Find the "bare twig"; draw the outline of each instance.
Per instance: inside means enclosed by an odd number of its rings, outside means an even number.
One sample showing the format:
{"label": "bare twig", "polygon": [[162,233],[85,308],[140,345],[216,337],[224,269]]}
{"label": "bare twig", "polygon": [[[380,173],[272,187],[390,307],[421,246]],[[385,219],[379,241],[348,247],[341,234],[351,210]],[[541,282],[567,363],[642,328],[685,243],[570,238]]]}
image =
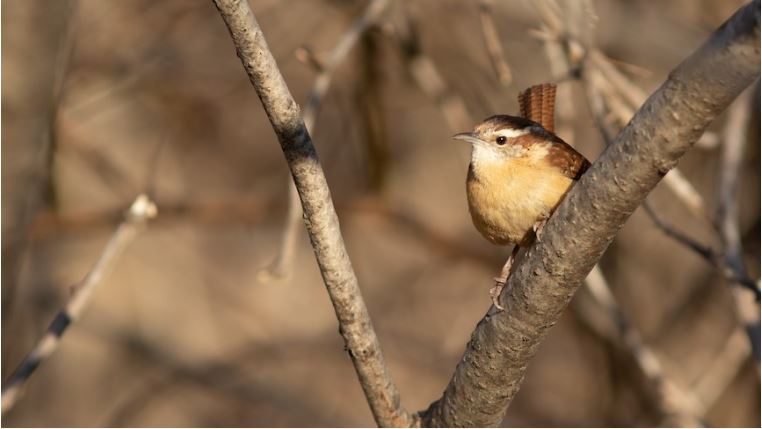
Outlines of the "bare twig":
{"label": "bare twig", "polygon": [[[710,247],[701,243],[669,224],[660,217],[648,201],[643,203],[644,210],[654,223],[664,234],[698,254],[719,271],[727,280],[744,286],[759,296],[758,286],[754,280],[748,277],[745,271],[736,270],[732,265],[726,263],[725,259]],[[588,103],[595,120],[607,146],[611,144],[612,136],[616,127],[609,118],[602,94],[611,88],[603,81],[596,80],[599,75],[594,69],[586,74],[592,83],[586,85]],[[666,177],[670,176],[676,170],[672,170]]]}
{"label": "bare twig", "polygon": [[[615,114],[619,126],[624,126],[632,116],[635,110],[646,98],[646,93],[634,84],[611,64],[605,56],[596,50],[589,53],[590,60],[588,72],[591,76],[590,83],[607,90],[602,91],[605,100]],[[670,171],[664,179],[665,185],[669,187],[678,198],[696,217],[709,221],[708,213],[703,197],[682,173],[679,169],[675,168]],[[618,99],[620,95],[624,99]]]}
{"label": "bare twig", "polygon": [[643,208],[658,228],[667,235],[699,255],[718,270],[728,281],[739,284],[753,292],[756,299],[759,299],[760,292],[756,282],[752,279],[743,271],[735,270],[733,266],[727,264],[722,255],[715,251],[710,247],[700,243],[686,234],[681,232],[661,219],[650,204],[647,201],[643,203]]}
{"label": "bare twig", "polygon": [[315,71],[319,73],[323,73],[325,69],[323,62],[319,59],[315,53],[309,45],[305,45],[300,47],[295,51],[295,55],[298,60],[304,64],[308,65]]}
{"label": "bare twig", "polygon": [[752,101],[750,89],[730,107],[724,134],[724,140],[721,151],[719,176],[718,180],[719,198],[717,220],[724,249],[722,261],[739,279],[735,283],[748,288],[754,293],[754,298],[749,294],[737,290],[733,290],[736,314],[747,331],[755,357],[759,362],[760,356],[759,326],[760,322],[759,309],[760,290],[755,281],[750,284],[744,259],[739,221],[738,182],[743,173],[742,162],[747,140],[747,132]]}
{"label": "bare twig", "polygon": [[704,410],[708,411],[716,402],[722,394],[734,380],[752,352],[747,335],[739,326],[733,331],[720,351],[712,362],[706,368],[699,379],[693,384],[692,389],[703,406]]}
{"label": "bare twig", "polygon": [[719,201],[717,219],[725,251],[724,256],[728,264],[734,267],[736,271],[746,271],[741,243],[741,236],[739,223],[738,180],[742,173],[742,162],[747,139],[747,131],[750,114],[751,97],[751,91],[747,91],[742,98],[738,99],[729,110],[721,152],[718,185],[719,190],[718,195]]}
{"label": "bare twig", "polygon": [[[545,53],[548,58],[551,72],[555,79],[559,80],[578,75],[586,54],[591,36],[592,23],[594,16],[591,2],[587,0],[580,1],[572,4],[567,2],[561,5],[554,0],[544,0],[533,3],[543,20],[543,36]],[[556,104],[558,112],[558,129],[557,134],[568,141],[575,141],[575,130],[573,126],[576,108],[572,94],[572,88],[568,85],[559,85]]]}
{"label": "bare twig", "polygon": [[[389,5],[389,0],[370,0],[363,15],[357,20],[341,38],[324,63],[315,61],[320,69],[319,74],[315,80],[303,113],[304,122],[310,135],[314,132],[314,127],[321,104],[330,87],[334,72],[343,61],[364,32],[373,26]],[[275,259],[270,265],[259,272],[258,277],[261,281],[267,282],[284,278],[291,274],[294,254],[302,217],[302,209],[296,189],[292,180],[288,180],[288,211],[282,235],[278,254]],[[304,51],[297,51],[303,55]]]}
{"label": "bare twig", "polygon": [[498,79],[502,86],[508,87],[512,82],[512,73],[503,53],[503,50],[492,13],[492,9],[494,5],[494,0],[481,0],[479,4],[479,14],[482,28],[482,32],[489,55]]}
{"label": "bare twig", "polygon": [[[584,15],[578,15],[582,11],[587,11],[588,15],[594,17],[592,4],[586,1],[582,6],[575,4],[562,10],[555,0],[545,0],[534,3],[543,21],[543,25],[546,54],[549,58],[552,72],[556,77],[574,73],[584,75],[586,84],[594,84],[606,89],[601,91],[608,107],[615,114],[620,127],[625,126],[634,113],[636,107],[641,105],[646,98],[645,92],[634,84],[625,76],[600,52],[589,46],[589,27],[584,24]],[[709,221],[704,201],[700,194],[678,169],[674,167],[664,179],[665,185],[699,218]],[[573,98],[559,92],[558,97],[560,103]],[[565,130],[564,137],[571,138],[570,130]],[[564,113],[563,105],[559,103],[559,113]],[[573,12],[576,16],[570,17],[566,16]],[[565,109],[573,111],[573,107]],[[562,20],[562,15],[568,19]]]}
{"label": "bare twig", "polygon": [[[617,65],[623,69],[627,69],[631,71],[637,70],[636,66],[618,61],[607,56],[597,49],[592,49],[589,54],[590,68],[597,70],[608,81],[614,86],[625,99],[627,104],[629,104],[631,109],[641,105],[645,100],[647,96],[646,92],[621,72]],[[710,131],[706,131],[696,144],[696,147],[700,147],[704,149],[710,149],[718,145],[719,139],[717,135]],[[621,119],[623,126],[632,115],[631,113],[624,115]],[[696,202],[691,205],[689,200],[689,206],[695,210]]]}
{"label": "bare twig", "polygon": [[[24,68],[35,66],[47,71],[43,74],[28,73],[15,85],[18,95],[12,89],[6,92],[9,100],[16,100],[11,107],[17,114],[18,120],[12,121],[5,134],[6,138],[4,154],[14,162],[6,166],[3,174],[4,182],[2,189],[3,201],[2,275],[1,301],[3,333],[11,323],[19,275],[29,238],[29,229],[39,209],[45,205],[45,199],[52,197],[52,168],[57,136],[56,126],[63,93],[64,83],[69,72],[69,62],[74,48],[77,29],[78,0],[55,3],[55,7],[31,3],[17,6],[28,9],[24,19],[16,25],[31,28],[44,25],[44,30],[28,35],[23,43],[17,47],[11,46],[5,50],[10,62],[16,62]],[[23,92],[25,87],[33,87],[37,89],[33,94]],[[38,53],[35,57],[27,56],[29,50]]]}
{"label": "bare twig", "polygon": [[674,70],[664,84],[650,97],[617,138],[573,188],[547,223],[542,240],[532,245],[511,276],[500,300],[506,311],[487,315],[479,324],[443,396],[422,413],[422,423],[427,426],[495,426],[500,423],[524,376],[527,365],[551,326],[556,323],[579,285],[593,267],[621,227],[666,173],[674,167],[679,159],[698,139],[710,122],[745,88],[759,77],[759,0],[742,8],[724,24],[695,52]]}
{"label": "bare twig", "polygon": [[473,121],[462,98],[450,89],[434,61],[422,51],[417,31],[417,25],[413,17],[407,14],[401,19],[401,24],[392,35],[396,37],[404,53],[411,76],[424,93],[437,104],[452,132],[456,132],[473,127]]}
{"label": "bare twig", "polygon": [[[603,310],[610,321],[608,325],[614,325],[615,329],[597,329],[600,335],[607,339],[611,343],[623,346],[630,352],[644,377],[656,392],[658,396],[657,403],[667,420],[668,425],[686,427],[702,426],[702,417],[704,412],[696,396],[690,391],[682,388],[676,384],[666,372],[658,356],[643,340],[640,334],[620,309],[600,268],[596,265],[585,280],[586,286],[598,307]],[[597,326],[593,323],[589,323],[592,328]],[[583,317],[590,316],[584,313]]]}
{"label": "bare twig", "polygon": [[[662,423],[668,426],[702,426],[707,413],[736,376],[751,354],[751,348],[744,330],[739,327],[733,330],[727,341],[715,358],[690,387],[682,388],[672,380],[655,352],[646,344],[618,306],[599,267],[596,265],[585,280],[588,293],[575,301],[579,305],[577,313],[587,325],[603,338],[613,344],[626,347],[633,357],[642,374],[657,393],[657,404],[667,420]],[[591,299],[585,299],[589,295]]]}
{"label": "bare twig", "polygon": [[414,422],[413,417],[400,406],[399,394],[390,376],[341,235],[338,218],[333,205],[327,183],[308,130],[268,47],[263,34],[246,0],[214,0],[228,28],[238,54],[272,124],[292,173],[302,204],[307,229],[326,288],[333,304],[343,338],[376,421],[380,426],[411,426]]}
{"label": "bare twig", "polygon": [[25,358],[6,382],[2,390],[2,412],[4,413],[14,405],[19,397],[26,382],[38,366],[46,360],[57,348],[62,336],[69,325],[80,317],[96,288],[113,269],[123,251],[133,240],[143,225],[151,218],[156,216],[157,208],[145,194],[140,194],[133,203],[125,215],[124,220],[112,236],[96,263],[84,279],[74,288],[71,296],[63,309],[59,312],[35,347]]}

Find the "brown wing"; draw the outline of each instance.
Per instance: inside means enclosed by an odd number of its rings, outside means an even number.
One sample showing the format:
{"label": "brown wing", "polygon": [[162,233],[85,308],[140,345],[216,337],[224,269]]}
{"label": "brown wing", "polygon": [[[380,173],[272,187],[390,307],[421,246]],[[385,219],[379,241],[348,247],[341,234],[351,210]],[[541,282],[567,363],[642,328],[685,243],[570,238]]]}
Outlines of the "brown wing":
{"label": "brown wing", "polygon": [[562,170],[563,174],[568,177],[577,180],[585,173],[591,164],[585,157],[564,141],[554,134],[554,113],[555,107],[556,85],[549,83],[535,85],[520,93],[518,98],[521,116],[527,118],[540,124],[549,133],[545,138],[550,137],[554,144],[549,148],[549,161],[555,166]]}
{"label": "brown wing", "polygon": [[561,169],[564,175],[574,180],[578,180],[587,170],[591,164],[584,156],[578,152],[571,146],[556,136],[554,136],[553,143],[549,150],[548,161],[553,165]]}
{"label": "brown wing", "polygon": [[527,89],[519,94],[518,98],[520,110],[520,115],[541,124],[547,131],[554,132],[554,113],[555,105],[556,85],[549,83],[543,83],[545,84],[535,85]]}

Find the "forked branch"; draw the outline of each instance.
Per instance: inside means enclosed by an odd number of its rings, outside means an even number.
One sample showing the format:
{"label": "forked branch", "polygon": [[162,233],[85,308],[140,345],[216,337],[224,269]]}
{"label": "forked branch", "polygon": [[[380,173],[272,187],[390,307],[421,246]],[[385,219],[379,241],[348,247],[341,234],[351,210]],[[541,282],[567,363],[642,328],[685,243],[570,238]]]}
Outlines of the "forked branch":
{"label": "forked branch", "polygon": [[713,34],[701,47],[674,70],[663,85],[646,101],[626,127],[570,192],[546,225],[542,240],[531,247],[511,277],[501,300],[507,311],[487,315],[476,328],[452,379],[442,397],[421,414],[424,426],[496,426],[501,422],[512,399],[521,384],[528,364],[549,329],[556,323],[578,287],[608,246],[616,233],[664,176],[695,143],[712,120],[729,105],[737,95],[759,77],[759,40],[760,2],[756,0],[742,8]]}

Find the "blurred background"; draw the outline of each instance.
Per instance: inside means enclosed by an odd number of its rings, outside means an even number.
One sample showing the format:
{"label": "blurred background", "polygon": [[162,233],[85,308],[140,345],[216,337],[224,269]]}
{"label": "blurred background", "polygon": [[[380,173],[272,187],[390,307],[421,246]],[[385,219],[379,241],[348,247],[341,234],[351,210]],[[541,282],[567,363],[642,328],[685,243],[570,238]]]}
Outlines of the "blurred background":
{"label": "blurred background", "polygon": [[[32,376],[22,399],[3,418],[3,426],[371,426],[373,420],[347,355],[304,228],[299,227],[292,260],[279,280],[261,275],[278,254],[287,216],[289,175],[280,147],[212,1],[2,1],[2,373],[5,380],[31,348],[99,255],[135,196],[150,191],[160,213],[121,256],[80,319],[70,327],[55,354]],[[421,410],[440,397],[475,326],[491,304],[488,291],[510,249],[491,246],[472,228],[464,188],[470,148],[449,138],[493,113],[517,113],[516,93],[531,85],[552,80],[559,84],[558,134],[593,161],[605,146],[578,70],[559,70],[538,30],[548,29],[548,17],[530,1],[394,0],[335,70],[312,132],[337,208],[346,244],[393,376],[408,411]],[[637,348],[609,330],[590,291],[581,289],[530,365],[526,378],[503,423],[509,426],[642,426],[682,424],[685,413],[709,426],[760,426],[760,373],[739,313],[739,289],[701,255],[666,235],[641,208],[617,236],[599,265],[623,316],[640,339]],[[673,69],[744,2],[734,0],[597,0],[580,12],[571,1],[555,11],[564,19],[574,12],[589,26],[579,38],[586,50],[600,52],[638,88],[650,95]],[[320,66],[364,10],[367,2],[344,0],[257,0],[250,3],[295,99],[304,107]],[[663,182],[648,199],[661,220],[719,253],[724,245],[714,224],[719,200],[718,175],[727,114],[711,125],[712,135],[683,158],[678,168],[703,198],[705,217],[690,209]],[[752,280],[760,276],[759,88],[744,101],[752,119],[742,123],[748,140],[738,173],[739,227],[746,269]],[[512,77],[499,80],[483,34],[493,26]],[[645,347],[657,362],[658,374],[649,374],[636,351]]]}

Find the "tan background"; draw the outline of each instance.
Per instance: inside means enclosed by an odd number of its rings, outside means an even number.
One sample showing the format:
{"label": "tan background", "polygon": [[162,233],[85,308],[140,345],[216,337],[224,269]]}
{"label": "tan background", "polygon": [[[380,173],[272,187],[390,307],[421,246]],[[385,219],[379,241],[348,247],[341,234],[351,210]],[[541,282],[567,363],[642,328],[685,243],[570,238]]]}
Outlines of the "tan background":
{"label": "tan background", "polygon": [[[151,182],[161,214],[124,254],[80,321],[71,327],[56,354],[33,375],[23,399],[3,419],[4,426],[372,426],[373,422],[343,345],[307,239],[301,230],[292,279],[263,285],[255,274],[275,256],[285,213],[287,169],[276,140],[212,1],[84,0],[77,2],[3,1],[3,314],[2,369],[4,379],[41,334],[74,285],[88,272],[130,201]],[[337,72],[313,136],[335,199],[348,249],[395,381],[408,410],[424,409],[443,392],[473,328],[489,306],[488,290],[508,251],[486,243],[471,226],[464,198],[469,148],[448,138],[452,133],[436,104],[423,93],[409,75],[397,44],[377,30],[361,43]],[[705,261],[667,237],[639,209],[618,236],[600,264],[620,304],[677,384],[688,389],[701,378],[735,326],[730,289]],[[504,423],[515,426],[604,426],[655,425],[662,421],[653,390],[644,383],[627,351],[595,335],[573,304],[542,346]],[[510,88],[502,88],[494,77],[480,31],[477,1],[416,0],[423,51],[436,63],[452,91],[462,97],[473,119],[517,111],[516,93],[527,86],[552,79],[540,42],[527,33],[540,24],[529,2],[497,1],[495,21],[516,80]],[[598,14],[596,42],[607,55],[649,71],[635,81],[649,92],[742,3],[724,0],[639,1],[595,1]],[[320,55],[328,52],[361,10],[363,2],[334,0],[252,1],[252,6],[295,98],[304,104],[315,74],[293,55],[306,42]],[[705,421],[712,426],[760,426],[759,363],[749,356],[709,408]],[[751,277],[759,278],[759,122],[754,122],[741,176],[741,229]],[[719,150],[691,151],[679,165],[714,211]],[[660,185],[653,198],[663,217],[706,244],[719,245],[716,235]],[[577,83],[563,83],[574,88],[576,147],[592,161],[603,146]],[[383,133],[370,137],[361,104],[374,102]],[[56,77],[64,76],[52,134],[46,134]],[[5,253],[16,237],[23,242],[27,225],[31,231],[24,251]],[[381,142],[381,157],[368,141]],[[157,147],[166,142],[155,165]],[[723,117],[711,129],[722,130]]]}

